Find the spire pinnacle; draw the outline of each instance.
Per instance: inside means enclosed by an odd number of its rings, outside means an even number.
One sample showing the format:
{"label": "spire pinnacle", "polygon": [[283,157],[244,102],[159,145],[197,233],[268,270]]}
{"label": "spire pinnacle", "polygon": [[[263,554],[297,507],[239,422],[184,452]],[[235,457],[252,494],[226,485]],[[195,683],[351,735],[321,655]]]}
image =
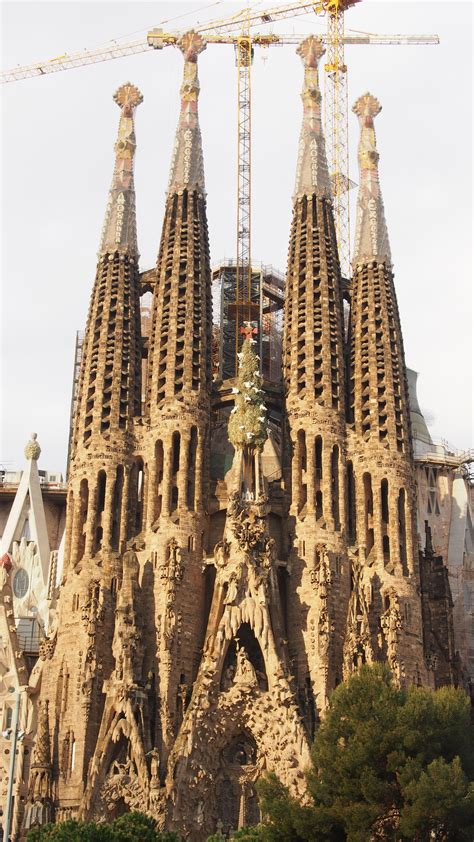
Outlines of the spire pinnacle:
{"label": "spire pinnacle", "polygon": [[136,146],[134,126],[134,110],[143,101],[143,97],[138,88],[128,82],[119,88],[114,95],[114,100],[121,109],[121,113],[117,140],[115,146],[115,166],[104,223],[100,248],[101,256],[107,252],[128,251],[138,258],[136,227],[135,196],[133,173],[133,162]]}
{"label": "spire pinnacle", "polygon": [[321,93],[319,88],[318,71],[318,63],[325,51],[321,40],[314,36],[309,36],[298,46],[297,53],[301,56],[304,66],[304,83],[301,95],[303,106],[303,121],[300,136],[295,191],[296,196],[315,193],[320,197],[331,198],[331,187],[327,163],[321,116]]}
{"label": "spire pinnacle", "polygon": [[198,55],[206,48],[206,43],[199,34],[191,30],[183,35],[178,44],[185,61],[182,86],[180,90],[181,100],[181,107],[170,174],[168,193],[178,192],[185,189],[204,191],[204,176],[201,134],[198,119],[198,100],[200,88],[198,79],[197,62]]}
{"label": "spire pinnacle", "polygon": [[391,263],[390,248],[379,181],[378,165],[379,155],[376,148],[376,139],[374,125],[374,117],[380,113],[381,106],[378,100],[369,92],[360,97],[355,103],[352,110],[358,116],[360,127],[360,137],[358,151],[360,182],[357,206],[355,244],[353,258],[353,263],[362,263],[374,259],[380,262]]}

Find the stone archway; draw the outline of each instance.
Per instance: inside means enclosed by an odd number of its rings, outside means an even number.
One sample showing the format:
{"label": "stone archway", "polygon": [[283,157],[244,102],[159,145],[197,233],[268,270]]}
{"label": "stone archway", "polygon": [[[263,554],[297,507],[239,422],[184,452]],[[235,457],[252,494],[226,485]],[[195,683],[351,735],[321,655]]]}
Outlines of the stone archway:
{"label": "stone archway", "polygon": [[232,739],[223,750],[221,754],[221,765],[216,786],[217,818],[216,829],[226,836],[243,827],[257,824],[260,820],[260,814],[255,786],[259,771],[257,764],[257,746],[255,740],[249,733],[244,731]]}

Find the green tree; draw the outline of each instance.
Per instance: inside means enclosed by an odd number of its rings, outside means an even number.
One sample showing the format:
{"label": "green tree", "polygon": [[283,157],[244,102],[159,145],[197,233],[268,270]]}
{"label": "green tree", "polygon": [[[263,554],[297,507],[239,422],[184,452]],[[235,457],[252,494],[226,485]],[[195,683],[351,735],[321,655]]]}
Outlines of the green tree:
{"label": "green tree", "polygon": [[110,824],[104,823],[82,822],[73,820],[62,823],[50,824],[30,830],[27,835],[27,842],[135,842],[139,840],[143,842],[182,842],[181,837],[176,832],[161,832],[156,829],[156,820],[140,812],[130,812],[116,819]]}
{"label": "green tree", "polygon": [[454,688],[443,688],[435,692],[422,688],[399,689],[394,685],[390,671],[383,664],[364,667],[334,691],[328,711],[319,729],[312,751],[312,764],[307,776],[309,802],[303,805],[291,797],[275,776],[268,776],[259,783],[259,792],[262,809],[267,818],[265,836],[271,842],[314,842],[331,841],[365,842],[375,836],[374,825],[385,825],[382,838],[426,840],[432,830],[442,830],[448,840],[472,840],[474,830],[474,809],[473,756],[469,700],[463,692]]}
{"label": "green tree", "polygon": [[64,822],[47,824],[40,828],[34,828],[29,831],[26,836],[27,842],[115,842],[115,837],[111,826],[107,824],[98,824],[81,822],[74,820]]}

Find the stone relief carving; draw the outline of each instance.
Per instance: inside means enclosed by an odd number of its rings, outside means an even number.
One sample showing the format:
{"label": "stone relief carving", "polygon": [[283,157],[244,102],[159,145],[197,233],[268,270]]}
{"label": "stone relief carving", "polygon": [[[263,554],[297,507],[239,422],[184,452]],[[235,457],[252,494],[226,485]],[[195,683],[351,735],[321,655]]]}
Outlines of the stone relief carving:
{"label": "stone relief carving", "polygon": [[400,633],[402,626],[402,620],[398,597],[395,588],[390,588],[387,596],[389,604],[387,608],[380,618],[381,626],[387,649],[387,660],[392,671],[398,675],[400,667],[398,659],[398,653]]}
{"label": "stone relief carving", "polygon": [[368,604],[366,591],[363,579],[362,567],[358,556],[354,554],[351,559],[352,565],[352,590],[349,602],[346,637],[345,637],[343,654],[344,662],[343,672],[345,677],[349,676],[353,669],[363,663],[371,663],[373,659],[373,654],[369,616],[370,605]]}

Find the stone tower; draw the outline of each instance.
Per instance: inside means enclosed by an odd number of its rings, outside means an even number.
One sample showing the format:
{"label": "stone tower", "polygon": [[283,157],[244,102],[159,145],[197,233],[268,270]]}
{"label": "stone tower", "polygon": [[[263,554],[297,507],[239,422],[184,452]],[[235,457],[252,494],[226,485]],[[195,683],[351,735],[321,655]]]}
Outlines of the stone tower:
{"label": "stone tower", "polygon": [[72,440],[66,527],[65,557],[57,623],[39,657],[43,663],[41,697],[49,700],[49,724],[52,730],[53,799],[58,820],[76,814],[83,798],[90,761],[94,754],[103,713],[110,705],[109,680],[117,669],[117,652],[112,645],[118,610],[117,594],[125,584],[129,569],[126,545],[141,528],[142,482],[134,428],[140,416],[140,387],[141,353],[138,265],[133,167],[135,149],[134,110],[143,99],[137,88],[127,82],[113,96],[121,111],[115,161],[87,324],[81,368],[77,410]]}
{"label": "stone tower", "polygon": [[378,161],[373,120],[382,108],[375,98],[367,93],[359,98],[352,109],[361,123],[358,156],[360,177],[353,262],[353,285],[348,347],[348,387],[347,480],[348,538],[353,560],[352,588],[344,655],[345,675],[360,660],[387,660],[399,678],[419,682],[424,672],[420,601],[417,595],[419,577],[415,522],[415,485],[410,433],[408,394],[402,336],[392,273],[389,241],[379,183]]}
{"label": "stone tower", "polygon": [[[211,287],[202,148],[198,117],[198,56],[206,46],[200,36],[190,31],[178,43],[184,58],[181,107],[156,270],[151,272],[153,302],[149,340],[140,337],[140,291],[133,182],[134,110],[143,98],[135,87],[126,83],[114,96],[121,112],[115,167],[85,337],[77,411],[72,438],[64,574],[60,591],[58,621],[41,651],[41,714],[27,816],[41,822],[38,797],[46,798],[56,818],[110,819],[130,809],[141,809],[198,842],[217,830],[224,833],[259,820],[255,783],[264,770],[274,771],[295,795],[302,793],[310,745],[332,689],[360,663],[387,659],[399,683],[426,682],[414,524],[414,488],[403,349],[378,177],[373,119],[380,105],[368,94],[354,106],[361,124],[360,187],[349,337],[345,338],[342,288],[321,119],[318,62],[324,52],[317,37],[305,39],[298,51],[304,63],[303,114],[288,262],[282,384],[263,380],[255,347],[255,325],[246,323],[236,378],[211,381]],[[424,614],[431,617],[426,593]]]}
{"label": "stone tower", "polygon": [[203,540],[207,523],[204,495],[207,488],[211,379],[211,283],[202,146],[198,115],[199,86],[197,61],[206,44],[198,34],[190,31],[178,43],[184,58],[184,72],[181,90],[181,107],[171,168],[157,268],[148,359],[147,404],[144,419],[148,476],[146,527],[147,547],[152,552],[154,572],[154,610],[157,617],[156,641],[158,660],[156,692],[162,704],[156,711],[156,727],[163,741],[160,752],[162,770],[166,768],[167,756],[173,744],[191,688],[202,645],[204,600],[202,573]]}
{"label": "stone tower", "polygon": [[291,513],[294,533],[291,579],[300,584],[292,589],[289,604],[290,645],[299,681],[309,701],[307,715],[314,728],[315,700],[318,710],[325,707],[328,692],[342,679],[341,669],[342,639],[349,588],[349,573],[345,537],[345,439],[343,301],[329,178],[321,120],[321,96],[318,80],[318,62],[324,52],[320,39],[310,36],[297,49],[304,63],[303,111],[288,262],[285,315],[284,354],[284,372],[287,417],[291,441]]}

